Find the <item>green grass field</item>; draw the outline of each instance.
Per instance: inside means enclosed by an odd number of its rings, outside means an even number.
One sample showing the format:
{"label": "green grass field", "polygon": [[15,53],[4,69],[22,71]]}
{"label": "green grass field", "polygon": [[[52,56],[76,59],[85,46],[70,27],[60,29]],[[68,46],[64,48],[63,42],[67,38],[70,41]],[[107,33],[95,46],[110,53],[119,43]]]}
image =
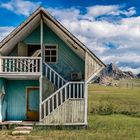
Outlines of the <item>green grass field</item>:
{"label": "green grass field", "polygon": [[139,88],[140,81],[136,80],[138,81],[133,81],[133,83],[137,83],[138,86],[131,88],[133,87],[127,87],[126,88],[124,80],[121,87],[110,87],[95,85],[90,85],[89,88],[89,103],[88,118],[88,122],[89,124],[87,129],[69,129],[61,128],[61,130],[53,130],[49,129],[45,130],[34,129],[30,135],[26,136],[15,136],[13,137],[9,134],[11,134],[11,130],[4,130],[0,131],[0,135],[1,135],[0,139],[17,139],[21,140],[23,139],[32,140],[36,139],[37,140],[44,140],[42,139],[51,140],[140,140],[140,86]]}

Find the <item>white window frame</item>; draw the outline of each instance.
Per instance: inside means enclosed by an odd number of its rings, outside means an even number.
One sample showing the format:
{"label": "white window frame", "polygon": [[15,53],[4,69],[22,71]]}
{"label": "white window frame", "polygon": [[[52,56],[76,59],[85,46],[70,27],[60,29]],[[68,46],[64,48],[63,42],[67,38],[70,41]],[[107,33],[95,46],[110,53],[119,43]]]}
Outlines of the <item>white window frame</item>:
{"label": "white window frame", "polygon": [[[44,51],[45,49],[44,54],[44,61],[47,63],[57,63],[58,61],[58,45],[56,44],[45,44],[44,48],[45,46]],[[51,50],[56,50],[56,56],[55,54],[56,60],[55,62],[46,62],[45,59],[47,55],[45,55],[46,49],[47,51],[47,46],[55,46],[57,48],[55,49],[48,49]],[[51,56],[50,54],[50,57],[53,57],[54,55]]]}

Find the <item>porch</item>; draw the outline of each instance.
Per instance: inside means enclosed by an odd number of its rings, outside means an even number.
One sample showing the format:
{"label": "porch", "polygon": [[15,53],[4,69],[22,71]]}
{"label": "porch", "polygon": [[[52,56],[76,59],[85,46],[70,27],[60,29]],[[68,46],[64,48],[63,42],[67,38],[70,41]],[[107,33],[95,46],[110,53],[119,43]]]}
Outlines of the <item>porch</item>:
{"label": "porch", "polygon": [[0,77],[7,78],[19,78],[17,77],[28,79],[28,78],[32,79],[35,78],[33,79],[39,78],[39,77],[41,74],[40,66],[41,58],[39,57],[21,57],[1,56],[0,59]]}
{"label": "porch", "polygon": [[39,119],[39,85],[39,79],[37,80],[14,80],[2,78],[0,79],[1,83],[0,92],[1,96],[0,101],[1,106],[0,117],[0,121],[21,121],[38,121]]}

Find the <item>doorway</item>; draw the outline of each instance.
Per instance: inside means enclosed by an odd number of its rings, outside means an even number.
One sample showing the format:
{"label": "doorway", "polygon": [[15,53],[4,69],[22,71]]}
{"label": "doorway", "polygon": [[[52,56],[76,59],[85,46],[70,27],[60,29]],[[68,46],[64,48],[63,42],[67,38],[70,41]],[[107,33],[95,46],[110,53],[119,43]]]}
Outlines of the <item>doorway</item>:
{"label": "doorway", "polygon": [[39,87],[27,87],[27,92],[26,90],[27,97],[26,101],[27,105],[27,120],[32,121],[38,121],[39,119]]}

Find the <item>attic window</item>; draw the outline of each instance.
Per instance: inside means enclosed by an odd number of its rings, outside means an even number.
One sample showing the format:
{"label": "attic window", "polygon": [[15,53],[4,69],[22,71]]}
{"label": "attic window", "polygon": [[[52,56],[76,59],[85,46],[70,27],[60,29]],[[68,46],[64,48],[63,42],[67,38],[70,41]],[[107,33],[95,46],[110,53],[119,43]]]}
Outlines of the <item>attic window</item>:
{"label": "attic window", "polygon": [[45,48],[45,62],[50,63],[55,63],[57,60],[57,56],[58,58],[57,53],[57,46],[55,45],[47,45]]}

